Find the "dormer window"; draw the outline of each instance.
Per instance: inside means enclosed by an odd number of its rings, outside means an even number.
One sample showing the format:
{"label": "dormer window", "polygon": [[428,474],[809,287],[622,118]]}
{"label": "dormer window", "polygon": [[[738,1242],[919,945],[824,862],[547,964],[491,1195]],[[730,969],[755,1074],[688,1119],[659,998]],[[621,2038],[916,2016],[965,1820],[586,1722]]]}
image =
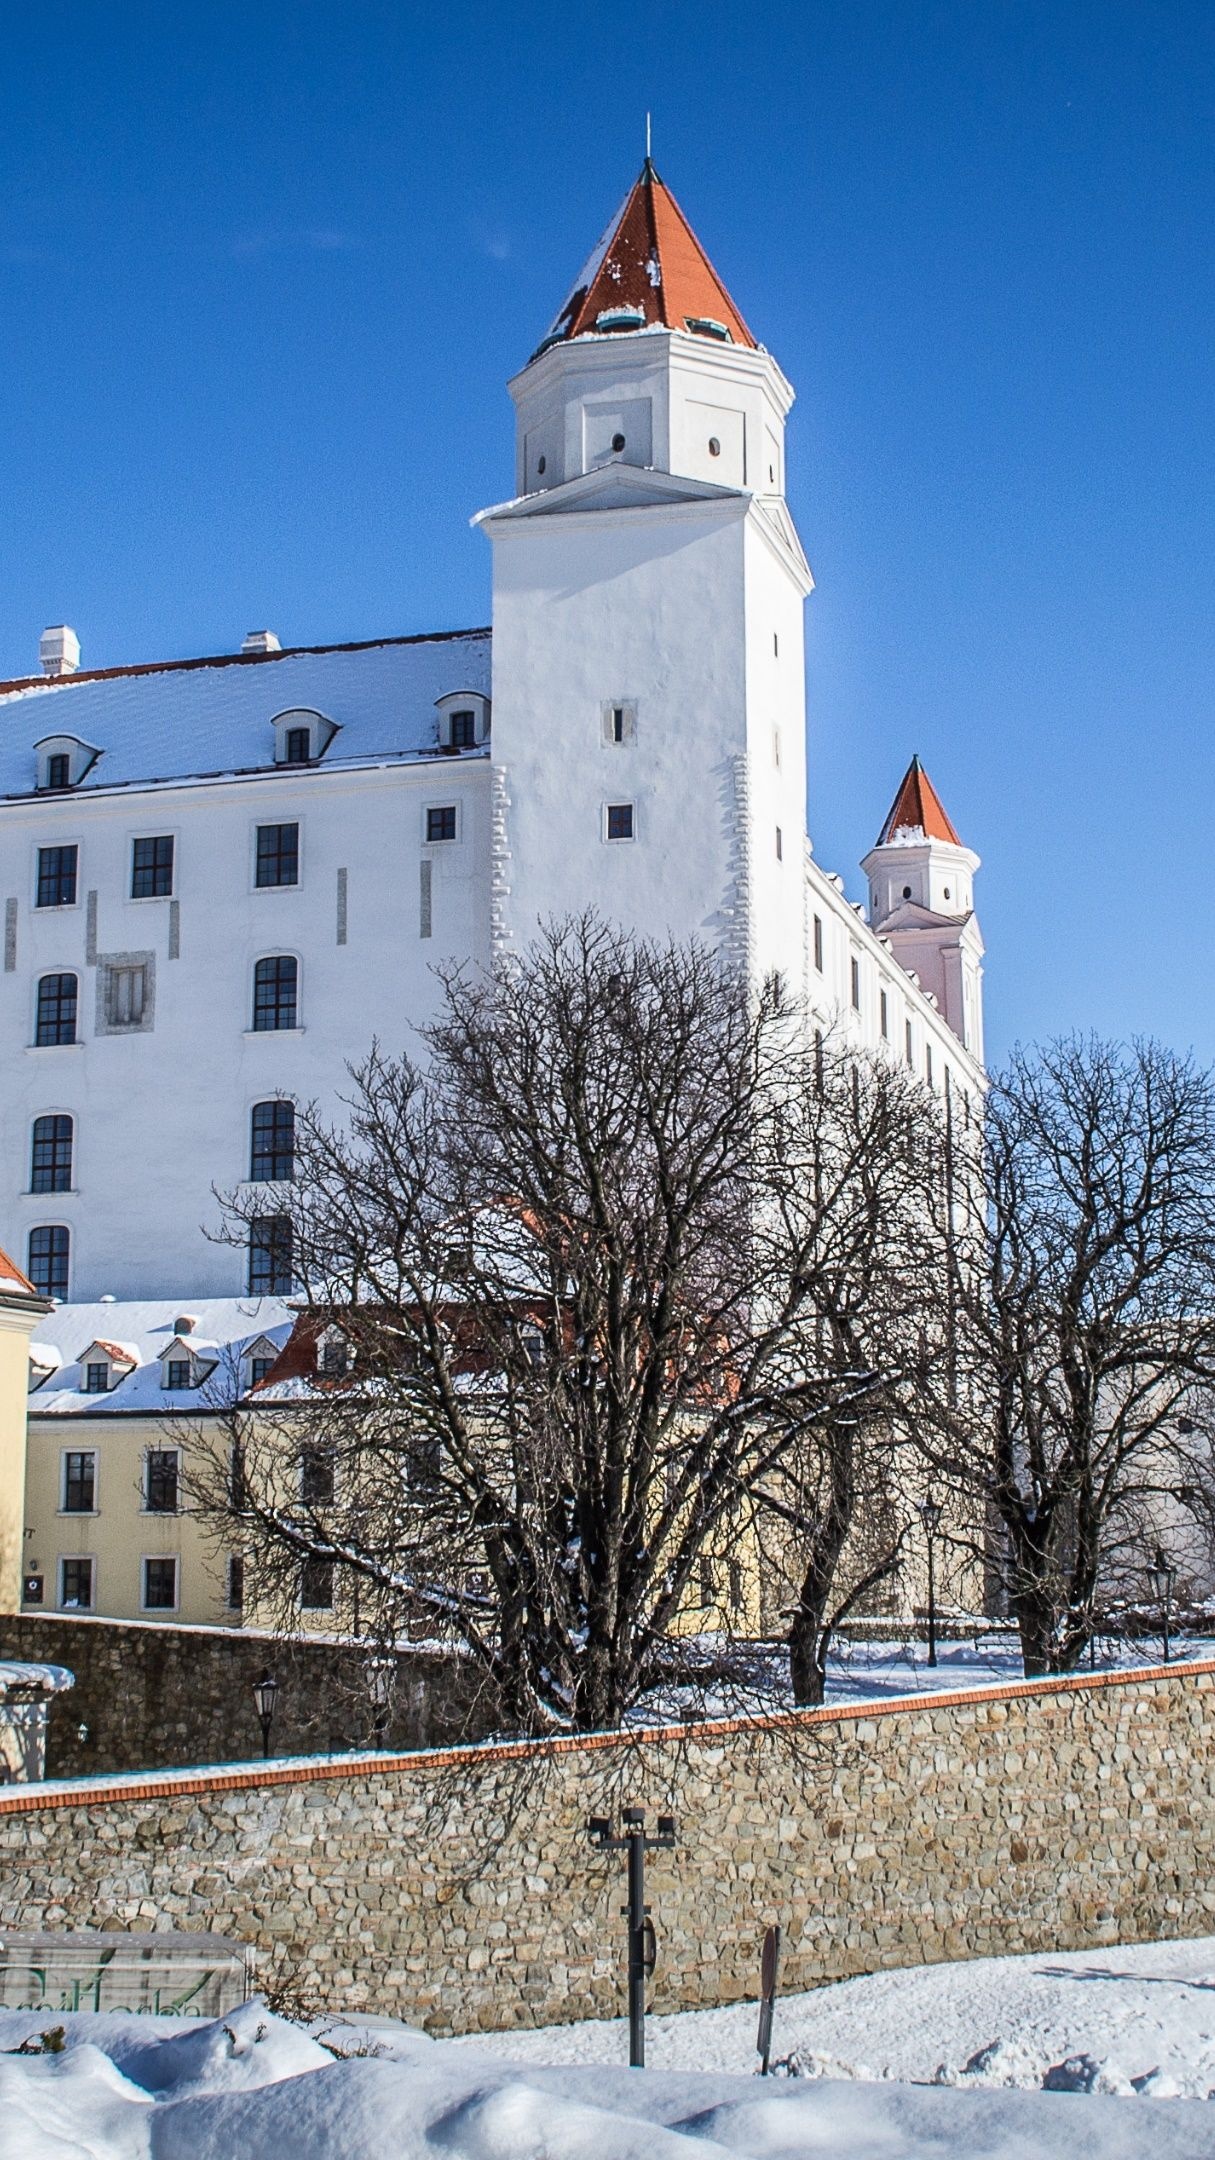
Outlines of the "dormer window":
{"label": "dormer window", "polygon": [[112,1391],[135,1370],[139,1362],[137,1350],[124,1345],[99,1340],[90,1344],[80,1355],[81,1376],[80,1391],[87,1394],[100,1394]]}
{"label": "dormer window", "polygon": [[161,1387],[167,1391],[184,1392],[200,1388],[215,1369],[218,1362],[218,1352],[214,1344],[201,1344],[191,1339],[190,1328],[182,1329],[181,1320],[190,1316],[181,1316],[177,1322],[174,1337],[157,1353],[161,1368]]}
{"label": "dormer window", "polygon": [[34,747],[36,759],[36,787],[39,792],[65,792],[78,785],[101,754],[98,748],[71,735],[58,735],[41,739]]}
{"label": "dormer window", "polygon": [[328,1379],[342,1379],[346,1377],[352,1361],[350,1346],[345,1336],[336,1327],[325,1330],[318,1343],[317,1368],[321,1376]]}
{"label": "dormer window", "polygon": [[440,749],[448,755],[476,749],[488,742],[490,734],[490,699],[482,693],[465,690],[445,694],[436,701],[438,717],[438,740]]}
{"label": "dormer window", "polygon": [[274,763],[281,765],[303,766],[316,762],[323,756],[338,731],[337,724],[314,708],[297,708],[287,710],[275,716],[272,721],[275,738]]}

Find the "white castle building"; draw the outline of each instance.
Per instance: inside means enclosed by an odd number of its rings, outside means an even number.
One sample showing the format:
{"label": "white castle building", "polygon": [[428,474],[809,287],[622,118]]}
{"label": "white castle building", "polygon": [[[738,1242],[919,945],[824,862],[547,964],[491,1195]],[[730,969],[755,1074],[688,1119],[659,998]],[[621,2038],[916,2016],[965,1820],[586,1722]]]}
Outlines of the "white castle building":
{"label": "white castle building", "polygon": [[[287,649],[261,631],[227,655],[86,671],[66,626],[43,635],[39,676],[0,684],[0,1224],[39,1292],[63,1300],[278,1293],[291,1286],[274,1189],[290,1167],[293,1102],[332,1103],[373,1036],[399,1050],[435,1006],[435,961],[481,962],[526,942],[539,920],[593,908],[646,934],[712,939],[760,976],[776,968],[817,1015],[903,1057],[934,1086],[973,1102],[982,1088],[981,941],[972,907],[976,855],[963,845],[916,760],[867,858],[868,911],[815,863],[807,840],[803,612],[813,582],[785,498],[785,427],[794,392],[747,326],[649,161],[542,345],[510,385],[516,411],[516,496],[477,517],[493,549],[492,628]],[[266,1213],[247,1256],[215,1242],[218,1189],[264,1184]]]}

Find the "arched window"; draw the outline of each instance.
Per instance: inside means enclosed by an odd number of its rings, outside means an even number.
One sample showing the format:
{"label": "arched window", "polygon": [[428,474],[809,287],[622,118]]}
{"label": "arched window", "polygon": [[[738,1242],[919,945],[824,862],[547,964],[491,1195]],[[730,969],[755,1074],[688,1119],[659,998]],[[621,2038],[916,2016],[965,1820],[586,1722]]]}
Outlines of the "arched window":
{"label": "arched window", "polygon": [[28,1238],[27,1274],[40,1295],[61,1300],[67,1299],[70,1249],[70,1233],[65,1225],[49,1225],[32,1228]]}
{"label": "arched window", "polygon": [[294,1163],[294,1105],[288,1100],[278,1098],[256,1103],[252,1109],[251,1132],[250,1181],[255,1182],[279,1182],[292,1178]]}
{"label": "arched window", "polygon": [[37,1193],[70,1191],[72,1186],[73,1119],[65,1114],[47,1114],[34,1119],[32,1132],[31,1191]]}
{"label": "arched window", "polygon": [[253,1031],[292,1029],[298,1025],[298,960],[292,955],[275,955],[258,960],[254,970]]}
{"label": "arched window", "polygon": [[59,973],[42,976],[38,982],[35,1039],[36,1045],[45,1046],[74,1043],[77,1038],[78,979],[74,973]]}

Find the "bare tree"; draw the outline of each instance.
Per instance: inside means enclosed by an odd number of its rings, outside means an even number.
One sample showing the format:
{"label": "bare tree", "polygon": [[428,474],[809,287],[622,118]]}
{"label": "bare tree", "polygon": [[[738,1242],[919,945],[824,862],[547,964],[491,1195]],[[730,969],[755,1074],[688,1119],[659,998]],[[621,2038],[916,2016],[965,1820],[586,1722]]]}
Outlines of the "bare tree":
{"label": "bare tree", "polygon": [[1072,1668],[1089,1643],[1099,1599],[1145,1576],[1165,1511],[1209,1535],[1211,1506],[1207,1394],[1215,1367],[1215,1080],[1191,1061],[1147,1041],[1125,1047],[1072,1037],[1014,1058],[989,1095],[982,1166],[988,1204],[984,1233],[955,1238],[953,1280],[963,1385],[943,1461],[989,1511],[988,1559],[1019,1625],[1027,1673]]}
{"label": "bare tree", "polygon": [[[815,1051],[774,983],[757,999],[707,951],[642,944],[590,918],[550,930],[527,955],[485,976],[451,969],[421,1063],[374,1051],[355,1072],[345,1121],[297,1113],[295,1178],[279,1190],[309,1315],[270,1414],[241,1417],[238,1493],[222,1461],[194,1483],[194,1499],[217,1525],[239,1516],[263,1602],[275,1581],[285,1597],[301,1568],[330,1569],[384,1634],[434,1626],[454,1636],[480,1665],[516,1729],[612,1728],[647,1691],[670,1681],[681,1642],[704,1618],[723,1628],[750,1604],[769,1528],[800,1548],[798,1651],[814,1692],[836,1565],[867,1484],[859,1471],[862,1405],[892,1405],[924,1338],[888,1277],[901,1261],[897,1183],[922,1183],[908,1085]],[[267,1204],[246,1194],[229,1200],[229,1236],[244,1238]],[[897,1154],[903,1170],[882,1172],[882,1148]],[[806,1466],[841,1459],[824,1479]]]}

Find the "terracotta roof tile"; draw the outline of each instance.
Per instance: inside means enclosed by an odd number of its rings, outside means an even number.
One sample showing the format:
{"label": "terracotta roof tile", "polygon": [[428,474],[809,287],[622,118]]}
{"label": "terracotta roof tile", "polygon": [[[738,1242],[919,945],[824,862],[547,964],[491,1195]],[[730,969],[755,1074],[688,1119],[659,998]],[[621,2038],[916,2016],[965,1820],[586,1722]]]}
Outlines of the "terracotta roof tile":
{"label": "terracotta roof tile", "polygon": [[617,218],[590,259],[549,332],[550,342],[595,332],[604,313],[626,308],[643,314],[645,325],[684,330],[705,322],[720,324],[734,342],[754,348],[756,343],[678,205],[648,160]]}
{"label": "terracotta roof tile", "polygon": [[916,755],[912,760],[881,830],[877,844],[883,845],[899,830],[920,829],[928,839],[936,839],[958,846],[964,845]]}
{"label": "terracotta roof tile", "polygon": [[35,1298],[38,1294],[31,1281],[2,1248],[0,1248],[0,1293],[7,1295],[28,1295]]}

